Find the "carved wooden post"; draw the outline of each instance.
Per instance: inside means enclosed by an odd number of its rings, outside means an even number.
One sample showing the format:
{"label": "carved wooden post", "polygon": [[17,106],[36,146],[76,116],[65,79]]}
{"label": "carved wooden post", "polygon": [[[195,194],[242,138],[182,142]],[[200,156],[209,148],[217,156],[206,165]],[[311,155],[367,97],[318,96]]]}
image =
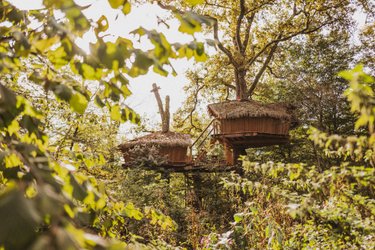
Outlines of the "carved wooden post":
{"label": "carved wooden post", "polygon": [[169,132],[170,114],[169,108],[170,104],[170,97],[168,96],[167,95],[165,101],[165,105],[164,109],[163,106],[161,98],[159,92],[160,87],[157,86],[156,83],[153,83],[151,92],[154,92],[158,105],[159,109],[159,112],[161,116],[162,126],[162,132],[165,133]]}

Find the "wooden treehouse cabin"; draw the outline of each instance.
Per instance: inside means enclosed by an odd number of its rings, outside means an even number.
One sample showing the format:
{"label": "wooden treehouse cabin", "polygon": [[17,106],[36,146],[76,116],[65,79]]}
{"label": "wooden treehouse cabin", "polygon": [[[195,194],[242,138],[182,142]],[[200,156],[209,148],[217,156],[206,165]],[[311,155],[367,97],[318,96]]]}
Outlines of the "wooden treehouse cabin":
{"label": "wooden treehouse cabin", "polygon": [[174,166],[172,167],[186,166],[190,161],[190,157],[187,156],[188,148],[191,144],[191,140],[190,135],[169,131],[169,123],[170,119],[169,106],[170,101],[169,96],[166,96],[165,103],[165,107],[163,107],[162,101],[158,91],[160,88],[155,84],[153,84],[153,88],[151,92],[154,92],[157,101],[162,122],[162,130],[125,142],[118,147],[122,151],[126,165],[136,164],[140,162],[151,165],[164,166]]}
{"label": "wooden treehouse cabin", "polygon": [[133,163],[138,160],[143,160],[147,161],[151,156],[157,166],[159,164],[163,165],[180,166],[185,166],[189,161],[187,154],[188,148],[191,144],[190,135],[172,132],[156,132],[131,140],[120,145],[120,149],[123,153],[124,157],[126,163]]}
{"label": "wooden treehouse cabin", "polygon": [[256,101],[250,100],[246,101],[229,101],[207,105],[209,114],[215,118],[212,124],[213,128],[212,137],[224,145],[226,161],[228,165],[234,165],[237,161],[239,155],[246,155],[245,149],[252,147],[260,147],[287,143],[289,139],[289,130],[295,123],[292,114],[292,108],[284,104],[262,104]]}

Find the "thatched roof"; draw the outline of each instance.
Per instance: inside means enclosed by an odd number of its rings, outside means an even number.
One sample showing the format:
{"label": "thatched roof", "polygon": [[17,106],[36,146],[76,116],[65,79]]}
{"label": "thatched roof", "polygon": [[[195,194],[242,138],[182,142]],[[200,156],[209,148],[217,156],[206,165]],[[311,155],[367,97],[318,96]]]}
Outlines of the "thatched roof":
{"label": "thatched roof", "polygon": [[264,104],[252,100],[247,101],[227,101],[208,105],[209,114],[217,118],[222,119],[233,119],[245,117],[268,117],[286,120],[291,120],[291,116],[290,107],[284,103]]}
{"label": "thatched roof", "polygon": [[132,140],[131,140],[124,143],[119,146],[120,149],[126,149],[131,148],[138,145],[141,146],[158,146],[175,147],[179,146],[183,147],[187,147],[191,145],[191,139],[190,135],[186,134],[179,133],[173,132],[165,132],[167,133],[159,132],[155,132]]}

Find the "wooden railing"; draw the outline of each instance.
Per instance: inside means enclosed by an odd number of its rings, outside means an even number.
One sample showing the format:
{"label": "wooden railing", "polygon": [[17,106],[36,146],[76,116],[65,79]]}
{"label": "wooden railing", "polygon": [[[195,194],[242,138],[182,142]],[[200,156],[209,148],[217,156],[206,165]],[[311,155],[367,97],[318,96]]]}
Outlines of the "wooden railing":
{"label": "wooden railing", "polygon": [[221,130],[220,127],[220,123],[217,119],[213,119],[206,127],[196,139],[189,148],[190,154],[191,159],[193,160],[198,157],[199,157],[199,154],[195,156],[193,155],[193,151],[199,152],[206,141],[212,134],[220,134]]}

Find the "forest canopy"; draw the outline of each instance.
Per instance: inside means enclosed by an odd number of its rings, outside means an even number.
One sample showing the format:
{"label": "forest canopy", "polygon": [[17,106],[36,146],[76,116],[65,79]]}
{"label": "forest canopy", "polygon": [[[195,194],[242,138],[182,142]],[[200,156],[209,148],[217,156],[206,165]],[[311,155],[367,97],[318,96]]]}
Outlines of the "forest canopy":
{"label": "forest canopy", "polygon": [[[159,26],[178,20],[179,32],[190,35],[191,41],[184,43],[172,43],[159,31],[140,27],[129,34],[113,38],[107,31],[112,24],[104,13],[95,21],[84,13],[91,3],[85,5],[73,0],[42,0],[42,8],[22,10],[9,1],[0,1],[0,249],[375,249],[375,121],[374,58],[375,6],[372,1],[236,0],[219,0],[155,1],[162,11],[169,13],[171,17],[159,20]],[[170,128],[163,123],[163,129],[189,134],[196,140],[212,122],[205,114],[205,104],[232,100],[265,103],[286,103],[295,110],[298,122],[289,133],[287,144],[246,149],[234,171],[174,171],[155,167],[151,155],[152,147],[132,165],[125,167],[123,157],[118,147],[120,124],[126,122],[136,124],[139,132],[161,130],[151,126],[125,101],[131,94],[131,80],[152,71],[165,77],[176,74],[172,61],[182,58],[196,61],[186,73],[186,100],[175,115]],[[200,143],[197,154],[212,162],[220,162],[226,152],[222,146],[208,140]],[[141,8],[148,1],[108,0],[113,15],[128,15],[134,6]],[[78,41],[91,32],[95,37],[87,52],[78,45]],[[136,46],[134,37],[148,40],[152,46],[148,49]],[[203,33],[204,41],[197,39],[196,33]]]}

